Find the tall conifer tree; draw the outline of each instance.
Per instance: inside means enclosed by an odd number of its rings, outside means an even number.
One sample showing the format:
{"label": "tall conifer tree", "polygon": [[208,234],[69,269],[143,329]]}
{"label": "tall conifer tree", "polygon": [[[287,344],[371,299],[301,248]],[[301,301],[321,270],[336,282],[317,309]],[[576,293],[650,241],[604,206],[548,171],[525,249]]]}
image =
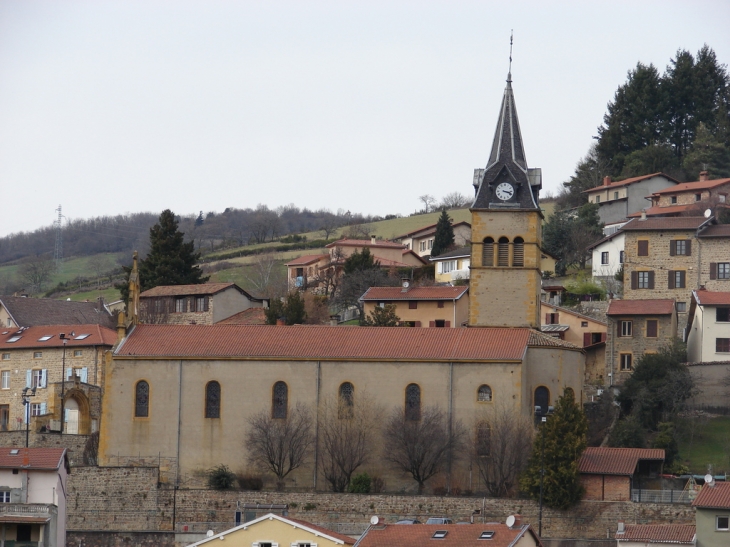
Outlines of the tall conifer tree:
{"label": "tall conifer tree", "polygon": [[444,208],[437,222],[433,246],[431,250],[431,256],[438,256],[449,250],[454,244],[454,234],[452,224],[451,225],[452,220]]}

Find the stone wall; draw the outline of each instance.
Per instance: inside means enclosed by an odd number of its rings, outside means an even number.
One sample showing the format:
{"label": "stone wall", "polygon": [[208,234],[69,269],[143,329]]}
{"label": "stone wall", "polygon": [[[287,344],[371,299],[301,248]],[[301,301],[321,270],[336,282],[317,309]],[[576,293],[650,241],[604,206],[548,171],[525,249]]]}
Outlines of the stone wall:
{"label": "stone wall", "polygon": [[[54,448],[63,447],[67,449],[69,461],[72,467],[83,465],[83,452],[89,435],[71,435],[56,433],[35,433],[31,431],[29,438],[29,447],[45,447]],[[0,433],[0,446],[5,447],[25,447],[26,431],[5,431]]]}

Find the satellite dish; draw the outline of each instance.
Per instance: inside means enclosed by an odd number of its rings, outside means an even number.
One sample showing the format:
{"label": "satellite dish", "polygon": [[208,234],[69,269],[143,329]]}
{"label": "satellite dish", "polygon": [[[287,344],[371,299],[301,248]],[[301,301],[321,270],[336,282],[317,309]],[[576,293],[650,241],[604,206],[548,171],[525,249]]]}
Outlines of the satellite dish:
{"label": "satellite dish", "polygon": [[712,474],[709,473],[704,476],[704,478],[705,484],[712,487],[713,485],[714,487],[714,476],[713,478]]}
{"label": "satellite dish", "polygon": [[712,213],[711,208],[710,210],[709,208],[705,210],[704,215],[705,218],[709,218],[710,217]]}
{"label": "satellite dish", "polygon": [[212,537],[214,535],[214,531],[212,530],[208,530],[206,534],[207,537]]}
{"label": "satellite dish", "polygon": [[511,515],[507,517],[506,521],[506,525],[511,528],[515,523],[516,520],[514,515]]}
{"label": "satellite dish", "polygon": [[379,522],[379,517],[377,516],[372,516],[370,520],[370,524],[373,525],[377,525]]}

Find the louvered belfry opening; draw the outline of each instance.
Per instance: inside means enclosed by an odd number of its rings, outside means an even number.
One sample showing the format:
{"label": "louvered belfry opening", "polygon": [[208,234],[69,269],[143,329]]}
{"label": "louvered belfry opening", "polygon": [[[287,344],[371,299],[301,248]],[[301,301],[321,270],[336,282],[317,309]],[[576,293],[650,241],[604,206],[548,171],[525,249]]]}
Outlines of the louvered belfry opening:
{"label": "louvered belfry opening", "polygon": [[490,237],[484,238],[483,246],[482,261],[482,265],[492,267],[494,264],[494,239]]}
{"label": "louvered belfry opening", "polygon": [[498,266],[509,266],[509,241],[507,237],[500,237],[498,244]]}
{"label": "louvered belfry opening", "polygon": [[514,241],[513,248],[513,266],[518,267],[524,267],[524,241],[521,237],[517,237]]}

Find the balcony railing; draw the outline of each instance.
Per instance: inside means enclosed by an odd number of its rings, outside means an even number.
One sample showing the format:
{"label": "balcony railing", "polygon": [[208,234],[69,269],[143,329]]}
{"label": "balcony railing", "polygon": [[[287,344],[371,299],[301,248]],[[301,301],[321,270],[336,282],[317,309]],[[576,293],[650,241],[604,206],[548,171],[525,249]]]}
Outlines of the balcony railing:
{"label": "balcony railing", "polygon": [[27,515],[31,514],[50,515],[57,515],[57,507],[49,504],[28,504],[6,503],[2,503],[0,506],[0,515],[7,515],[9,516],[15,514]]}
{"label": "balcony railing", "polygon": [[466,279],[470,279],[470,270],[468,269],[463,269],[459,270],[452,270],[450,273],[450,278],[453,282],[455,280]]}

